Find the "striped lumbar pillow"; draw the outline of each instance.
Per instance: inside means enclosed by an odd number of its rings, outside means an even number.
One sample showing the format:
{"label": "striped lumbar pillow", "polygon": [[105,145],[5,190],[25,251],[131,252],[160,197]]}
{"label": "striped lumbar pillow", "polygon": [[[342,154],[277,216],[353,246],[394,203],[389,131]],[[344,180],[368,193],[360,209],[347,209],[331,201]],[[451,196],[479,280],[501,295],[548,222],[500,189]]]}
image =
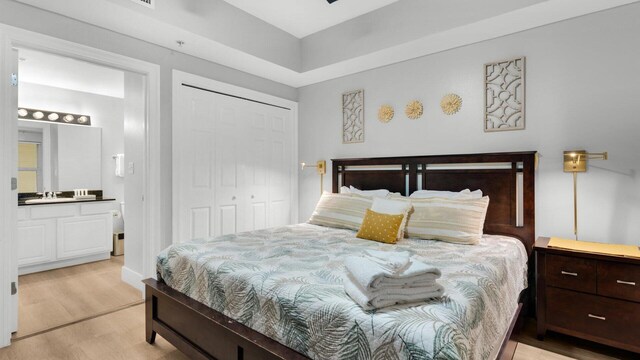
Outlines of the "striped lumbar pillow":
{"label": "striped lumbar pillow", "polygon": [[449,199],[443,198],[421,199],[410,199],[414,210],[409,215],[406,232],[409,237],[427,239],[433,239],[462,244],[478,244],[481,238],[490,197],[486,196],[478,199]]}
{"label": "striped lumbar pillow", "polygon": [[372,206],[372,200],[371,198],[350,194],[342,194],[324,193],[318,203],[311,217],[308,222],[311,224],[337,228],[343,228],[355,230],[359,230],[367,210]]}

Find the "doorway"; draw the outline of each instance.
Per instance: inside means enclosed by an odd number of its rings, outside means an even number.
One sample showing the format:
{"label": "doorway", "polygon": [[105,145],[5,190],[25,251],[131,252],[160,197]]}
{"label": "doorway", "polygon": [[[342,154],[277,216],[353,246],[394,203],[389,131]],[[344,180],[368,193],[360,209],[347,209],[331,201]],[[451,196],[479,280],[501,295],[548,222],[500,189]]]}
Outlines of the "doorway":
{"label": "doorway", "polygon": [[[160,248],[160,238],[154,225],[159,223],[159,211],[153,199],[159,199],[159,161],[149,161],[149,153],[159,150],[159,66],[19,29],[2,26],[0,32],[3,43],[1,50],[2,73],[12,80],[5,85],[1,106],[0,128],[4,136],[0,140],[0,147],[4,155],[0,172],[2,180],[8,180],[6,190],[0,191],[3,236],[0,240],[1,253],[0,282],[12,291],[0,292],[0,347],[9,345],[11,333],[21,329],[18,314],[20,289],[19,272],[24,272],[25,285],[38,283],[43,278],[62,278],[94,271],[94,277],[70,282],[70,283],[95,285],[106,279],[114,279],[126,287],[132,286],[137,301],[142,300],[142,278],[154,276],[154,258]],[[73,189],[89,189],[94,190],[79,195],[103,195],[117,200],[120,195],[96,194],[103,186],[84,186],[72,182],[90,175],[88,171],[78,171],[69,175],[59,173],[66,167],[50,159],[56,157],[58,162],[69,160],[64,154],[79,152],[68,145],[70,139],[87,140],[92,135],[78,135],[78,131],[88,129],[79,121],[82,111],[74,109],[75,120],[61,131],[49,129],[48,135],[42,130],[24,132],[25,139],[23,148],[26,159],[31,154],[27,166],[18,168],[19,136],[16,110],[20,107],[27,111],[32,120],[66,120],[59,115],[70,115],[71,109],[56,109],[46,104],[22,106],[18,92],[20,75],[19,59],[21,50],[25,53],[38,52],[76,62],[76,71],[84,65],[96,66],[122,73],[124,90],[121,107],[126,125],[132,134],[127,140],[130,155],[124,161],[124,171],[135,182],[125,188],[124,198],[131,199],[125,214],[133,219],[127,230],[124,246],[125,258],[111,257],[114,226],[122,217],[120,202],[112,210],[106,202],[56,204],[54,208],[49,204],[30,204],[32,208],[18,207],[18,185],[24,185],[23,191],[42,189],[31,200],[43,202],[42,198],[74,198]],[[66,320],[77,321],[79,317],[96,315],[109,309],[94,309],[86,304],[100,304],[100,300],[81,301],[79,305],[60,304],[75,311],[76,317]],[[115,172],[115,156],[125,151],[100,151],[99,173]],[[58,156],[52,156],[53,150],[46,148],[44,138],[49,135],[48,146],[55,135],[58,141]],[[54,303],[42,299],[45,294],[56,294],[38,289],[30,294],[30,302],[39,297],[45,305]],[[21,255],[19,240],[26,236],[40,247],[24,247]],[[88,149],[74,159],[77,164],[92,152]],[[76,288],[76,293],[81,295],[93,292],[89,287]],[[36,260],[24,251],[40,252],[42,258]],[[98,231],[106,236],[88,236],[82,231]],[[54,286],[60,296],[68,296],[63,287]],[[87,238],[97,243],[90,246],[84,243]],[[20,221],[30,221],[24,228],[20,229]],[[47,239],[61,236],[65,242]],[[26,260],[19,265],[19,254]],[[72,194],[57,192],[63,188]],[[38,270],[51,270],[46,275]],[[48,326],[63,325],[49,322]],[[100,129],[103,133],[112,130]]]}
{"label": "doorway", "polygon": [[139,188],[141,177],[135,170],[135,165],[140,163],[143,150],[143,142],[136,138],[134,129],[143,126],[136,123],[144,123],[144,111],[133,105],[144,98],[144,89],[134,85],[142,82],[141,75],[37,50],[15,47],[19,57],[18,116],[18,206],[17,210],[18,314],[18,327],[13,339],[18,339],[141,302],[142,296],[139,290],[122,281],[121,272],[126,263],[142,263],[140,258],[125,259],[124,245],[127,225],[132,241],[140,242],[139,222],[128,223],[124,219],[126,199],[135,210],[142,197],[134,191],[125,191],[127,187]]}

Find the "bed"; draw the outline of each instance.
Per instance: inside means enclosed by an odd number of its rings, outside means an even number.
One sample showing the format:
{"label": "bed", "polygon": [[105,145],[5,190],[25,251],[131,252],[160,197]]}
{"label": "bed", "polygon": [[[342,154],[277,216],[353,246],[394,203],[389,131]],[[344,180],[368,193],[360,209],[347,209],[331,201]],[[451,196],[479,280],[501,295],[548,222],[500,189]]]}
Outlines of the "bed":
{"label": "bed", "polygon": [[444,298],[417,305],[396,306],[372,312],[365,312],[345,294],[341,285],[342,259],[366,249],[393,246],[355,238],[355,232],[304,224],[192,241],[172,247],[162,252],[158,259],[158,280],[146,279],[146,309],[147,341],[152,343],[157,332],[192,358],[245,359],[362,359],[373,358],[478,359],[509,358],[515,348],[508,340],[523,303],[527,302],[528,260],[533,242],[535,152],[513,153],[333,160],[333,190],[350,185],[363,189],[384,188],[406,194],[418,188],[458,191],[467,188],[482,189],[491,199],[485,226],[485,235],[479,245],[467,246],[427,240],[405,239],[395,246],[410,251],[417,257],[440,267],[444,273],[441,282],[447,290]]}

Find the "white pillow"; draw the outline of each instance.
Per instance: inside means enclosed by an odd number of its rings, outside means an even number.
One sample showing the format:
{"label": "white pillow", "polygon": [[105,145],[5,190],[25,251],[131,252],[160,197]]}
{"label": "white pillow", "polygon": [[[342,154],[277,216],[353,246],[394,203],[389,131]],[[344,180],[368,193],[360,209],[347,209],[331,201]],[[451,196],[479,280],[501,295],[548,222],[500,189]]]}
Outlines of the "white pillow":
{"label": "white pillow", "polygon": [[386,197],[389,193],[389,190],[384,189],[372,190],[361,190],[352,186],[351,185],[349,189],[351,194],[355,194],[363,196],[371,197],[382,198]]}
{"label": "white pillow", "polygon": [[483,197],[483,193],[482,190],[479,189],[477,190],[472,191],[468,194],[470,195],[472,199],[479,199]]}
{"label": "white pillow", "polygon": [[413,192],[410,196],[410,198],[417,198],[421,199],[438,198],[461,199],[475,199],[482,198],[483,195],[481,190],[476,190],[472,192],[468,189],[466,189],[459,192],[446,191],[428,190],[420,190]]}
{"label": "white pillow", "polygon": [[391,215],[398,215],[402,214],[405,215],[410,210],[412,206],[410,202],[399,200],[395,200],[379,198],[374,198],[371,208],[372,211],[379,213]]}
{"label": "white pillow", "polygon": [[351,192],[350,188],[345,186],[341,186],[340,189],[339,193],[342,194],[350,194]]}
{"label": "white pillow", "polygon": [[403,215],[403,219],[398,231],[397,240],[404,238],[404,232],[405,230],[409,212],[411,210],[412,206],[411,202],[407,201],[399,200],[394,200],[379,198],[374,198],[371,208],[372,211],[379,213],[391,215]]}

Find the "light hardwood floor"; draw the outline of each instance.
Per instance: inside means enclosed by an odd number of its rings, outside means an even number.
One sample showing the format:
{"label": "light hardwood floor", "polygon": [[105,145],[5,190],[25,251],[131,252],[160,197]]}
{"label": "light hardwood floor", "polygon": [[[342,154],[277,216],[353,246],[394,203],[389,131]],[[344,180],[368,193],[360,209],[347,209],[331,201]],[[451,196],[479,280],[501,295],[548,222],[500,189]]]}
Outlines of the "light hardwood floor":
{"label": "light hardwood floor", "polygon": [[148,360],[163,359],[189,359],[158,335],[155,345],[146,344],[144,337],[144,305],[140,304],[102,316],[74,324],[41,334],[16,341],[8,348],[0,349],[0,360],[40,359],[101,360],[105,359],[114,360],[118,359],[127,360],[143,359]]}
{"label": "light hardwood floor", "polygon": [[19,276],[19,330],[13,338],[19,338],[111,311],[142,301],[142,294],[136,289],[121,281],[121,269],[123,265],[124,257],[121,256],[102,261],[27,275]]}
{"label": "light hardwood floor", "polygon": [[640,355],[632,352],[617,349],[603,345],[552,332],[548,332],[543,342],[536,338],[536,324],[534,319],[528,319],[522,331],[516,338],[519,342],[518,349],[520,353],[528,356],[518,360],[531,359],[541,359],[537,354],[541,350],[546,350],[547,354],[554,353],[556,357],[542,357],[542,359],[548,359],[552,360],[559,359],[602,360],[635,360],[640,359]]}

